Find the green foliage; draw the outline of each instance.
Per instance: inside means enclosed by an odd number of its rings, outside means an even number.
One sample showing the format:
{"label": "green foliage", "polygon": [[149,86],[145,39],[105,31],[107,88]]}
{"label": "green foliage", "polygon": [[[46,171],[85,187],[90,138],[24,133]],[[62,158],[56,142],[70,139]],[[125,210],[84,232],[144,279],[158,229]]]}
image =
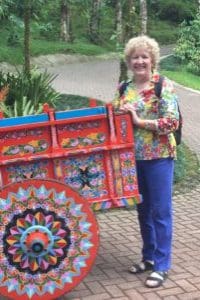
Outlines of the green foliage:
{"label": "green foliage", "polygon": [[108,51],[107,49],[100,46],[91,44],[87,42],[82,41],[78,41],[72,44],[70,43],[62,42],[58,42],[56,43],[52,41],[40,40],[33,40],[31,46],[31,51],[32,55],[36,56],[40,54],[48,54],[59,53],[72,54],[93,55],[104,54]]}
{"label": "green foliage", "polygon": [[178,40],[177,45],[175,49],[175,54],[179,59],[185,63],[190,71],[195,74],[200,75],[200,13],[194,20],[189,22],[189,25],[186,24],[186,22],[183,22],[181,26],[180,37]]}
{"label": "green foliage", "polygon": [[[74,53],[94,55],[104,53],[107,51],[116,51],[115,12],[116,1],[112,0],[101,0],[100,25],[100,47],[96,47],[88,42],[88,25],[92,0],[68,0],[70,7],[70,11],[72,19],[72,29],[74,40],[74,45],[71,43],[60,43],[60,0],[31,0],[31,15],[32,19],[31,26],[31,56],[35,55],[52,54],[57,52],[62,53]],[[177,39],[178,29],[178,25],[186,15],[187,20],[193,18],[194,12],[197,8],[197,2],[187,0],[183,1],[179,0],[148,0],[148,34],[157,39],[161,44],[174,43]],[[0,35],[0,61],[7,61],[13,64],[23,64],[23,22],[24,0],[0,0],[0,24],[1,28]],[[133,30],[133,35],[139,34],[139,1],[135,1],[135,10],[132,18]],[[124,28],[130,21],[128,15],[128,1],[121,0],[123,11],[123,16]],[[180,3],[181,9],[187,11],[187,14],[183,14],[174,21],[169,10],[176,9],[173,7],[179,7]],[[163,12],[169,13],[167,21],[163,21]],[[173,25],[169,22],[173,20]]]}
{"label": "green foliage", "polygon": [[0,0],[0,19],[6,18],[9,14],[9,10],[12,5],[14,4],[14,0]]}
{"label": "green foliage", "polygon": [[[89,98],[87,97],[77,95],[67,94],[61,94],[61,95],[60,99],[56,101],[55,106],[56,110],[66,110],[77,109],[87,107],[89,106]],[[100,106],[105,105],[105,103],[100,100],[97,100],[97,105]]]}
{"label": "green foliage", "polygon": [[38,69],[32,69],[29,76],[22,71],[17,70],[17,74],[6,73],[0,72],[0,88],[8,86],[9,90],[8,94],[5,101],[1,106],[1,108],[4,112],[6,116],[14,116],[30,114],[36,113],[40,113],[42,109],[42,105],[45,103],[48,103],[53,106],[56,101],[58,100],[60,95],[50,86],[55,77],[51,75],[46,72],[40,73]]}
{"label": "green foliage", "polygon": [[42,113],[43,107],[43,106],[40,102],[37,108],[35,108],[32,102],[27,99],[27,97],[23,97],[21,101],[14,101],[13,105],[7,105],[3,102],[0,102],[0,110],[3,111],[5,117],[13,117],[39,114]]}
{"label": "green foliage", "polygon": [[162,74],[170,78],[176,82],[188,87],[198,90],[200,90],[200,83],[199,76],[195,75],[190,72],[189,71],[186,64],[182,63],[177,57],[173,56],[169,56],[161,60],[160,65]]}
{"label": "green foliage", "polygon": [[191,189],[196,185],[200,183],[200,167],[198,159],[196,155],[183,143],[177,147],[177,159],[175,162],[175,176],[174,180],[176,187],[176,189],[181,191],[182,192],[187,191],[189,187],[189,189]]}
{"label": "green foliage", "polygon": [[7,45],[11,47],[14,47],[19,45],[20,43],[20,39],[18,34],[16,30],[15,29],[11,29],[13,30],[10,30],[7,41]]}
{"label": "green foliage", "polygon": [[185,1],[179,0],[149,0],[148,3],[148,7],[151,15],[154,14],[162,20],[165,20],[169,22],[169,21],[177,24],[181,23],[184,20],[189,20],[193,19],[197,11],[197,1],[183,0]]}
{"label": "green foliage", "polygon": [[173,71],[179,70],[181,67],[181,63],[180,59],[179,59],[173,55],[171,55],[166,57],[160,61],[160,67],[162,70]]}
{"label": "green foliage", "polygon": [[56,32],[54,26],[52,25],[54,24],[49,22],[47,23],[41,23],[39,24],[38,22],[39,35],[42,37],[46,38],[48,40],[54,40],[58,39],[58,32]]}
{"label": "green foliage", "polygon": [[[161,44],[171,44],[176,42],[178,37],[179,29],[178,25],[169,23],[168,21],[162,21],[158,19],[152,18],[154,19],[149,19],[148,24],[148,34],[152,37],[156,39]],[[173,27],[177,26],[177,28],[176,29]]]}

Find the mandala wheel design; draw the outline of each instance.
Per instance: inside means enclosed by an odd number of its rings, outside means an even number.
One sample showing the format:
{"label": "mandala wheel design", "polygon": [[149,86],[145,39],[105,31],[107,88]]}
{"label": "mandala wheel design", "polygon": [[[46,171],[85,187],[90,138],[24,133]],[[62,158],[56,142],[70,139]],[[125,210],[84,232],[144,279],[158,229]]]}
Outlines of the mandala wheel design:
{"label": "mandala wheel design", "polygon": [[79,195],[65,185],[55,181],[39,180],[28,180],[23,182],[10,185],[1,190],[0,195],[0,286],[0,293],[13,299],[29,299],[33,300],[42,299],[54,299],[71,290],[86,276],[93,264],[96,256],[99,242],[98,239],[98,228],[94,216],[87,203],[81,199]]}

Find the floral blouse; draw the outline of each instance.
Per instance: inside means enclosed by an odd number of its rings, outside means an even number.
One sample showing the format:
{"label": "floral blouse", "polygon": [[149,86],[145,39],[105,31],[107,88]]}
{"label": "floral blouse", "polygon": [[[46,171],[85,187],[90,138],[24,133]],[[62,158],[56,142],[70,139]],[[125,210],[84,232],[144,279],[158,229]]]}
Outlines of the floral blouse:
{"label": "floral blouse", "polygon": [[162,85],[161,99],[158,99],[155,94],[154,85],[159,79],[159,74],[154,73],[152,77],[150,84],[148,88],[139,93],[136,91],[134,81],[129,82],[122,96],[120,98],[119,90],[123,82],[119,85],[113,104],[116,110],[125,102],[132,103],[138,115],[142,119],[157,120],[158,127],[156,131],[135,127],[134,130],[136,160],[149,160],[170,157],[176,157],[176,142],[173,133],[178,127],[179,116],[177,98],[172,83],[168,78],[164,78]]}

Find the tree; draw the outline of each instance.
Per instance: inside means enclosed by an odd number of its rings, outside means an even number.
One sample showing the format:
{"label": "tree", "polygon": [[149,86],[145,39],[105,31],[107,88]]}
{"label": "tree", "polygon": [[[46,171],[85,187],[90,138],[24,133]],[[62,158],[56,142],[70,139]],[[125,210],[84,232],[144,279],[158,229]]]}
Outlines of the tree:
{"label": "tree", "polygon": [[146,34],[147,32],[147,5],[146,0],[140,0],[140,18],[141,30],[141,34]]}
{"label": "tree", "polygon": [[61,0],[60,3],[60,21],[61,25],[60,30],[60,37],[62,41],[70,42],[73,40],[71,26],[71,20],[70,5],[69,1],[65,0]]}
{"label": "tree", "polygon": [[[134,34],[134,21],[135,11],[134,0],[130,0],[126,1],[123,12],[123,21],[124,25],[123,36],[123,44],[125,44]],[[121,82],[123,80],[127,80],[128,76],[128,71],[126,63],[122,57],[120,60],[120,71],[119,82]],[[128,18],[126,19],[125,20],[125,15]]]}
{"label": "tree", "polygon": [[26,74],[30,74],[30,24],[31,12],[31,8],[30,1],[32,0],[24,0],[24,69]]}
{"label": "tree", "polygon": [[117,48],[119,48],[121,44],[122,46],[123,40],[123,32],[122,15],[122,5],[121,0],[117,0],[116,3],[115,12],[116,10],[116,40]]}
{"label": "tree", "polygon": [[14,0],[0,0],[0,19],[4,18],[9,16],[9,8],[14,4]]}
{"label": "tree", "polygon": [[89,37],[90,41],[94,43],[95,44],[99,44],[100,40],[99,39],[99,35],[100,17],[100,12],[101,0],[92,0],[90,15],[89,24]]}

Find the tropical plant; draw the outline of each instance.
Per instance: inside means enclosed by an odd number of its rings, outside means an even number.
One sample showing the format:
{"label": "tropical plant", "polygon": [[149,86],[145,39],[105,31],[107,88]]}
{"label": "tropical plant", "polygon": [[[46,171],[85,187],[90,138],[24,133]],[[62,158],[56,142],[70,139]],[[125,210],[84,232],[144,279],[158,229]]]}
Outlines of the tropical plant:
{"label": "tropical plant", "polygon": [[183,62],[187,65],[188,70],[195,74],[200,75],[200,14],[197,14],[197,17],[188,24],[184,21],[181,26],[180,34],[180,38],[178,40],[177,45],[175,49],[175,55]]}
{"label": "tropical plant", "polygon": [[0,90],[4,91],[6,87],[8,90],[5,94],[4,99],[0,99],[1,101],[1,109],[7,117],[40,113],[42,110],[42,106],[45,102],[51,105],[51,106],[55,106],[56,101],[60,98],[60,94],[53,89],[51,85],[56,76],[54,76],[46,72],[42,73],[37,69],[35,68],[31,70],[29,75],[22,71],[17,70],[17,74],[6,73],[0,72]]}

